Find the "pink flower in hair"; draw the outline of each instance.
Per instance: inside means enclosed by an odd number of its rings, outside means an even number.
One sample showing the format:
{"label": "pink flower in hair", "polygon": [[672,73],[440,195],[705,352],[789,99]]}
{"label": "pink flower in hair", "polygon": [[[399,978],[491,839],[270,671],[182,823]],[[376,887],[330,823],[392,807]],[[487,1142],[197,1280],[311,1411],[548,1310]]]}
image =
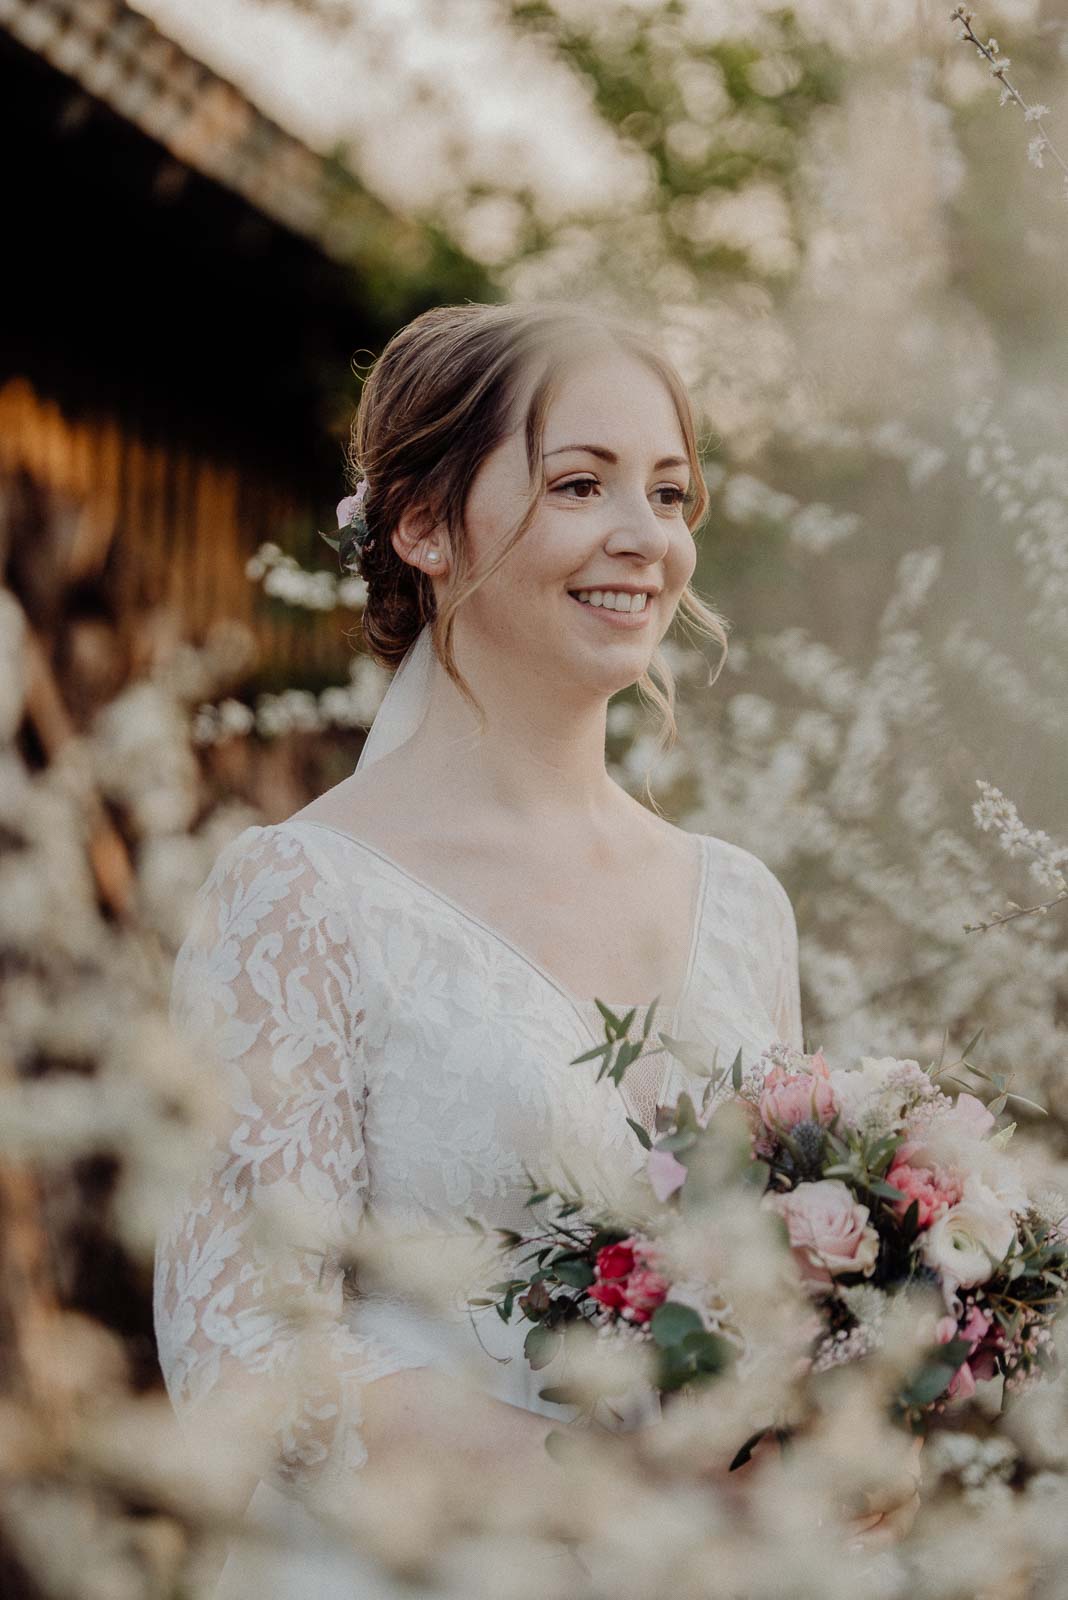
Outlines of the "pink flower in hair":
{"label": "pink flower in hair", "polygon": [[364,477],[353,494],[345,497],[338,504],[336,509],[338,528],[344,527],[354,520],[361,509],[363,500],[366,494],[368,480]]}

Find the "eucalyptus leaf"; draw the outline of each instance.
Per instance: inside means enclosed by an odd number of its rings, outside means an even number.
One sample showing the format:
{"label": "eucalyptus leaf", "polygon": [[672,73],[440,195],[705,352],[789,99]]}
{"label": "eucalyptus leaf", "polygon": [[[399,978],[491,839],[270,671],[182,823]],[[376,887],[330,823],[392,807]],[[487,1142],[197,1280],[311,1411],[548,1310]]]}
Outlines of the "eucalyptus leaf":
{"label": "eucalyptus leaf", "polygon": [[944,1362],[933,1362],[924,1366],[904,1392],[902,1398],[908,1406],[924,1406],[941,1396],[955,1375],[957,1368]]}
{"label": "eucalyptus leaf", "polygon": [[730,1364],[732,1353],[731,1347],[725,1339],[702,1328],[688,1332],[680,1342],[679,1349],[683,1354],[694,1360],[698,1369],[710,1373],[718,1373]]}
{"label": "eucalyptus leaf", "polygon": [[907,1405],[923,1406],[938,1398],[944,1391],[967,1358],[971,1348],[970,1341],[958,1337],[930,1350],[925,1362],[901,1396]]}
{"label": "eucalyptus leaf", "polygon": [[898,1200],[907,1198],[904,1192],[898,1189],[883,1179],[872,1179],[866,1186],[871,1193],[890,1200]]}
{"label": "eucalyptus leaf", "polygon": [[595,1281],[595,1274],[593,1269],[587,1262],[575,1260],[553,1262],[552,1270],[558,1281],[567,1286],[580,1289],[587,1287]]}
{"label": "eucalyptus leaf", "polygon": [[532,1370],[537,1371],[548,1365],[556,1355],[562,1343],[562,1337],[540,1321],[533,1325],[528,1332],[524,1341],[524,1354]]}
{"label": "eucalyptus leaf", "polygon": [[969,1055],[979,1042],[985,1030],[985,1026],[982,1026],[964,1048],[961,1053],[961,1059],[966,1060]]}
{"label": "eucalyptus leaf", "polygon": [[664,1136],[657,1141],[655,1149],[676,1152],[688,1149],[696,1143],[698,1135],[694,1131],[687,1129]]}
{"label": "eucalyptus leaf", "polygon": [[669,1300],[662,1303],[654,1312],[649,1322],[649,1326],[654,1342],[661,1347],[666,1348],[679,1345],[688,1333],[705,1331],[701,1317],[693,1308]]}
{"label": "eucalyptus leaf", "polygon": [[1014,1092],[1010,1091],[1008,1097],[1025,1105],[1045,1116],[1049,1114],[1047,1109],[1038,1103]]}
{"label": "eucalyptus leaf", "polygon": [[573,1065],[584,1063],[600,1056],[610,1055],[612,1047],[611,1043],[606,1042],[587,1051],[571,1060],[568,1064]]}
{"label": "eucalyptus leaf", "polygon": [[709,1076],[709,1069],[704,1050],[690,1042],[676,1039],[660,1031],[658,1037],[661,1043],[668,1052],[682,1062],[690,1072],[703,1077]]}
{"label": "eucalyptus leaf", "polygon": [[676,1123],[679,1130],[688,1129],[696,1132],[699,1127],[696,1110],[691,1096],[684,1090],[678,1096],[676,1103]]}

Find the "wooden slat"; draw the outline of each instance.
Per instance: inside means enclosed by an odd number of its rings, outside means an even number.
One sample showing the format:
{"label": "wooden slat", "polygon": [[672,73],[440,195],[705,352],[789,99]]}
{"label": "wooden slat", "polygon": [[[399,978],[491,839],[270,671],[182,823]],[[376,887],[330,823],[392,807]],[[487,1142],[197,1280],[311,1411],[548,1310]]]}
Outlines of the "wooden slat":
{"label": "wooden slat", "polygon": [[71,507],[70,538],[62,550],[59,583],[93,580],[113,555],[119,630],[125,637],[136,631],[136,617],[144,610],[166,602],[177,608],[182,634],[199,642],[214,621],[224,618],[247,621],[256,636],[260,658],[286,672],[320,668],[342,678],[350,652],[342,633],[350,621],[347,613],[310,618],[264,604],[256,587],[245,576],[246,561],[260,543],[269,539],[284,544],[289,526],[306,513],[289,490],[222,458],[208,458],[181,444],[146,440],[111,417],[69,420],[51,400],[38,396],[25,377],[13,377],[0,386],[0,477],[28,474],[51,498]]}

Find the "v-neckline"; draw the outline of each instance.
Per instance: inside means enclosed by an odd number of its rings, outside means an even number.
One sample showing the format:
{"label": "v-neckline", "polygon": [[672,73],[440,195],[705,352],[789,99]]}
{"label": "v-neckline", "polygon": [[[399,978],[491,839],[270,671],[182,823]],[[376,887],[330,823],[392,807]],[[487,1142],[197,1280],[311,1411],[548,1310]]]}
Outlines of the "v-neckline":
{"label": "v-neckline", "polygon": [[[372,855],[421,891],[448,907],[462,920],[478,928],[507,949],[524,965],[543,979],[567,1001],[595,1042],[602,1042],[591,1025],[586,1007],[595,1008],[595,999],[583,1000],[505,934],[477,914],[464,907],[445,892],[434,887],[378,847],[344,830],[314,819],[296,816],[286,820],[285,826],[306,826],[330,832]],[[710,854],[705,836],[693,834],[698,843],[699,865],[696,903],[691,914],[691,928],[687,962],[679,994],[669,1015],[671,1024],[675,1025],[689,994],[704,920]],[[645,1009],[651,1002],[630,1003]]]}

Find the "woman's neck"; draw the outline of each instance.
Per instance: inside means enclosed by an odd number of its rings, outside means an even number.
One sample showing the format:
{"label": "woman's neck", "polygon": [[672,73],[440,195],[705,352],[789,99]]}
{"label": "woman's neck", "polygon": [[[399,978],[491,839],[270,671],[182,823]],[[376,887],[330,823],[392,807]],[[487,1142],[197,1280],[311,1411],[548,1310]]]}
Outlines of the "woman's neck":
{"label": "woman's neck", "polygon": [[435,658],[427,717],[418,731],[397,753],[397,759],[422,786],[432,785],[435,810],[445,804],[457,814],[489,814],[508,824],[537,826],[599,824],[618,814],[621,799],[630,802],[607,772],[605,757],[607,697],[553,692],[547,685],[495,663],[493,672],[462,662],[461,667],[485,713],[485,730],[481,732],[476,712]]}

